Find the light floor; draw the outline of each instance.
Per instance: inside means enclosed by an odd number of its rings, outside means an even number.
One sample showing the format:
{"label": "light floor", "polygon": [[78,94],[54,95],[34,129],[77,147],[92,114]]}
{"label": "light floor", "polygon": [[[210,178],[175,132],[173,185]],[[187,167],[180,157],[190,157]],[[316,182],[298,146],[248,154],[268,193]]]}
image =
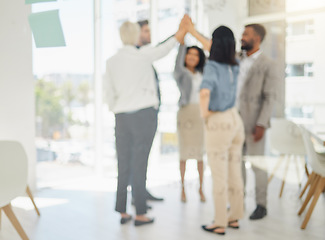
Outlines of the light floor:
{"label": "light floor", "polygon": [[[206,170],[205,187],[207,202],[202,204],[199,200],[198,184],[195,161],[189,161],[188,165],[186,186],[188,203],[180,203],[180,187],[178,173],[178,161],[174,159],[162,159],[151,164],[149,170],[148,182],[152,194],[165,197],[165,202],[149,202],[154,208],[147,213],[156,219],[154,224],[146,226],[136,227],[131,223],[124,225],[119,224],[120,217],[114,210],[116,175],[114,168],[110,168],[102,178],[96,177],[84,173],[83,177],[62,181],[57,177],[57,184],[49,188],[43,188],[36,193],[36,200],[41,212],[41,217],[37,216],[28,199],[24,197],[16,199],[13,203],[14,211],[31,240],[177,240],[182,239],[190,240],[209,239],[254,240],[325,240],[325,194],[320,197],[310,221],[305,230],[300,229],[303,218],[296,215],[302,201],[297,198],[300,192],[293,167],[290,171],[282,200],[278,198],[281,182],[276,176],[269,185],[268,206],[268,216],[262,220],[250,221],[248,217],[255,207],[254,198],[254,182],[252,170],[248,168],[248,175],[247,192],[245,202],[246,209],[245,218],[240,222],[240,230],[228,229],[225,236],[220,236],[202,231],[200,226],[211,222],[213,218],[213,204],[211,194],[211,185],[208,167]],[[3,213],[0,234],[0,240],[15,240],[20,238]],[[258,161],[268,161],[268,169],[275,163],[274,159],[266,159]],[[134,214],[134,208],[129,204],[129,212]],[[303,183],[307,180],[303,176]]]}

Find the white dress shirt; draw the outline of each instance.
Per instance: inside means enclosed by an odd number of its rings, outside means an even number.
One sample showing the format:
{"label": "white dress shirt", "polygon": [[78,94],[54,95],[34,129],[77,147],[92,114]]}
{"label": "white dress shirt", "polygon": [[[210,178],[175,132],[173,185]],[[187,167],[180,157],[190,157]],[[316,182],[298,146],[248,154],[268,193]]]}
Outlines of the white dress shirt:
{"label": "white dress shirt", "polygon": [[244,51],[244,53],[242,58],[240,62],[240,68],[238,77],[237,88],[237,107],[238,105],[239,98],[243,85],[244,87],[245,82],[247,79],[247,75],[250,69],[255,61],[260,55],[262,52],[263,51],[259,49],[258,51],[249,56],[248,57]]}
{"label": "white dress shirt", "polygon": [[192,91],[190,96],[190,100],[189,102],[193,104],[199,104],[200,94],[200,87],[202,80],[202,74],[199,72],[192,73],[191,71],[192,77]]}
{"label": "white dress shirt", "polygon": [[158,101],[157,89],[154,71],[152,65],[153,61],[157,60],[167,55],[177,42],[176,38],[173,37],[162,44],[155,47],[149,46],[144,46],[138,49],[135,46],[127,45],[120,49],[114,56],[107,60],[106,67],[106,73],[107,89],[106,94],[110,110],[116,113],[131,112],[150,107],[158,108],[159,100]]}

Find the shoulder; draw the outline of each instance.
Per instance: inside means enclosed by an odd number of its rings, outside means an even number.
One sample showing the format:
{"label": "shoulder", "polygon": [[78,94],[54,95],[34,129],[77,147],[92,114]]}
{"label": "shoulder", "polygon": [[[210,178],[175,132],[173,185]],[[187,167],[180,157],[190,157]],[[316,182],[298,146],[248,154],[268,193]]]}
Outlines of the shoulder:
{"label": "shoulder", "polygon": [[219,73],[221,69],[221,64],[214,61],[208,60],[206,63],[206,64],[203,71],[203,80],[211,79],[215,79],[218,74],[219,76]]}
{"label": "shoulder", "polygon": [[218,63],[214,61],[208,60],[205,65],[203,70],[203,74],[205,75],[210,74],[213,72],[219,71],[218,70]]}
{"label": "shoulder", "polygon": [[221,64],[215,61],[209,60],[208,59],[205,65],[204,69],[208,68],[210,69],[214,69],[216,70],[222,67]]}
{"label": "shoulder", "polygon": [[154,47],[152,45],[148,44],[143,46],[142,46],[138,49],[137,49],[140,53],[143,52],[152,50]]}
{"label": "shoulder", "polygon": [[223,63],[215,62],[217,61],[208,60],[205,66],[204,70],[207,69],[213,70],[217,72],[222,71],[223,71],[227,70],[228,73],[228,70],[228,69],[230,65],[233,70],[237,70],[239,69],[239,65],[231,65]]}
{"label": "shoulder", "polygon": [[265,54],[263,53],[262,52],[260,56],[259,56],[257,60],[259,60],[257,61],[265,65],[271,65],[275,64],[275,61],[271,58]]}
{"label": "shoulder", "polygon": [[115,55],[114,55],[107,59],[106,64],[107,68],[108,67],[113,63],[114,63],[116,58],[118,57],[116,53]]}

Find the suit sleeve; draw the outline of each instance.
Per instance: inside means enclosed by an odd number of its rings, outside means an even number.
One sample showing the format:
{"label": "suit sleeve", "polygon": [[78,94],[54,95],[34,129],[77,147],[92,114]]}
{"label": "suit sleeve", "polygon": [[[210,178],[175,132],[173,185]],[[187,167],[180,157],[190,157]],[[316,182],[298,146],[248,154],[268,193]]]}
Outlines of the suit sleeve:
{"label": "suit sleeve", "polygon": [[262,106],[260,114],[257,120],[256,126],[257,125],[266,128],[270,127],[270,120],[272,116],[275,104],[277,97],[278,89],[280,81],[280,76],[279,78],[278,72],[275,66],[276,64],[271,61],[269,61],[265,73],[265,77],[263,86],[262,97]]}

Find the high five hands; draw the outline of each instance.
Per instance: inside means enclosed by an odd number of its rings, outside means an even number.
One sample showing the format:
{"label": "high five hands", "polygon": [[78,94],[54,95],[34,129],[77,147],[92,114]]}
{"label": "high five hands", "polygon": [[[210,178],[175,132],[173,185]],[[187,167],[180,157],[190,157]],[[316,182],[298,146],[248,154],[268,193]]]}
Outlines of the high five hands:
{"label": "high five hands", "polygon": [[[197,31],[194,24],[189,16],[190,15],[185,14],[182,19],[179,25],[179,29],[175,36],[180,43],[183,44],[184,44],[184,38],[187,32],[188,33],[189,33],[198,40],[202,44],[204,49],[208,51],[210,51],[211,45],[211,41],[212,40],[208,39],[198,32]],[[177,33],[179,33],[177,37],[176,36]]]}
{"label": "high five hands", "polygon": [[192,24],[193,24],[191,19],[186,13],[181,20],[180,25],[179,23],[179,28],[175,35],[176,39],[182,44],[184,44],[184,38],[186,34],[187,33],[188,33],[190,29]]}

